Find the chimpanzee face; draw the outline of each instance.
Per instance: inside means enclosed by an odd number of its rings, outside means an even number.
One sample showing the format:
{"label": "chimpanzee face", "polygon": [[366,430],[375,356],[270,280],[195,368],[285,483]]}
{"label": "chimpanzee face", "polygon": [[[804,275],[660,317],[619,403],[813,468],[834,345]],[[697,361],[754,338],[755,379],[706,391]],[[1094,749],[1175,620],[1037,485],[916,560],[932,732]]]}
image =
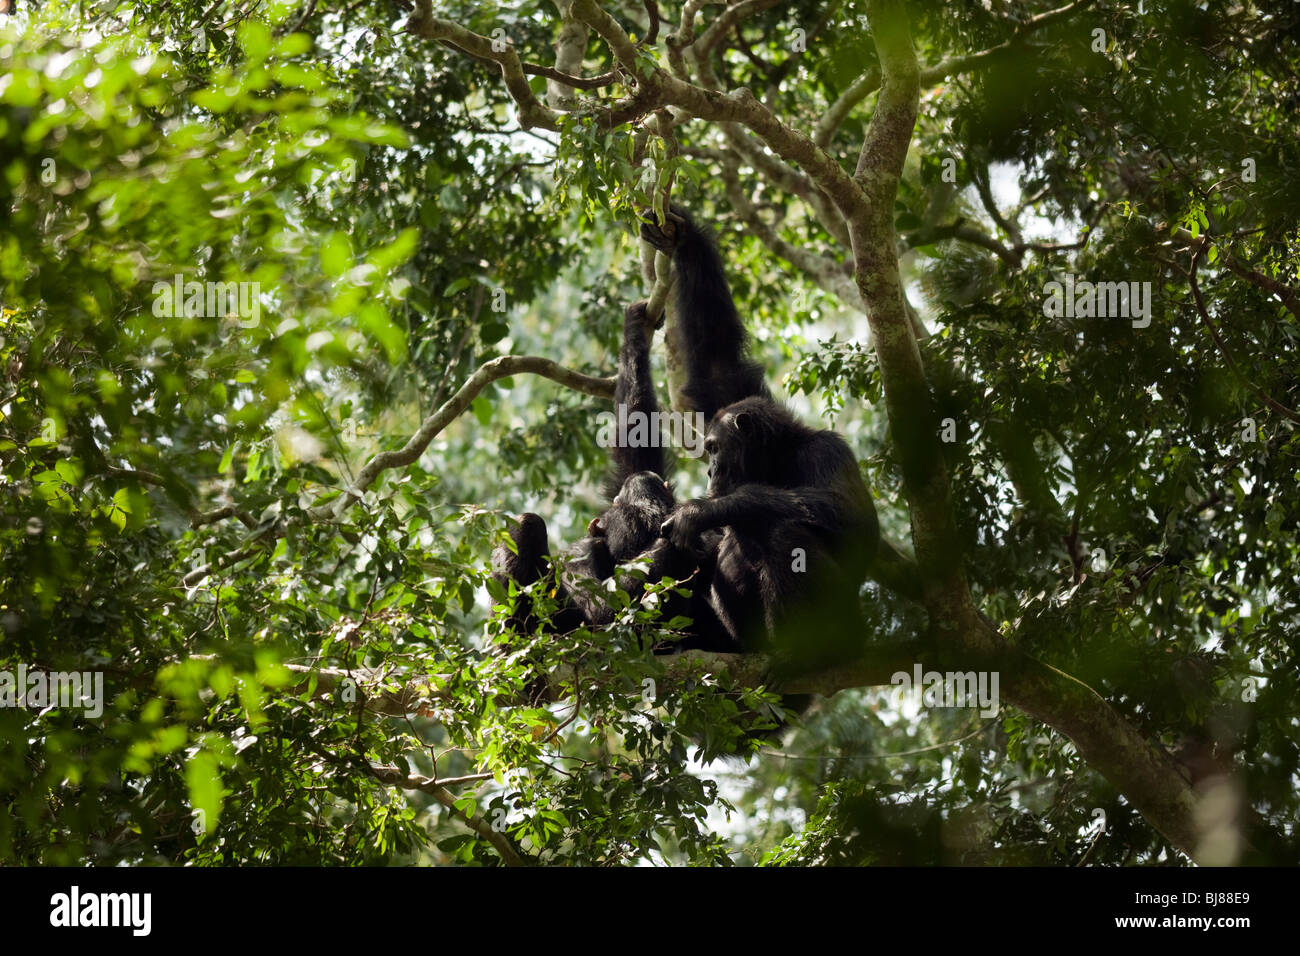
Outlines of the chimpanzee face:
{"label": "chimpanzee face", "polygon": [[707,432],[704,448],[710,459],[708,471],[708,496],[713,497],[728,494],[744,483],[763,481],[769,469],[762,426],[762,409],[747,399],[722,410],[716,415]]}
{"label": "chimpanzee face", "polygon": [[638,555],[656,539],[660,525],[668,517],[674,506],[674,497],[670,486],[657,474],[648,471],[634,474],[628,477],[608,510],[589,524],[588,535],[605,538],[615,561],[622,562]]}

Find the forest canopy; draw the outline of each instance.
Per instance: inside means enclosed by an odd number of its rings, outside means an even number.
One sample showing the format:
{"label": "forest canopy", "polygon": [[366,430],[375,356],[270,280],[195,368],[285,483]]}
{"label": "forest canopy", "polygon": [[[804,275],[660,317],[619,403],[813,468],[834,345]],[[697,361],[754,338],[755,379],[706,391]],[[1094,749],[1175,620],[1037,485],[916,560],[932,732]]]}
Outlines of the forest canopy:
{"label": "forest canopy", "polygon": [[[1300,8],[1284,0],[1115,2],[878,0],[675,0],[59,2],[0,4],[0,854],[0,860],[42,865],[1240,864],[1300,862],[1300,561],[1300,373]],[[687,351],[668,262],[639,237],[678,204],[711,234],[767,386],[801,421],[842,435],[875,502],[883,543],[857,593],[863,633],[853,660],[789,674],[768,653],[665,652],[695,625],[671,611],[693,585],[627,568],[589,583],[610,606],[609,622],[558,629],[559,585],[504,582],[491,565],[523,512],[545,518],[553,551],[580,541],[608,506],[608,430],[627,306],[649,297],[670,307],[650,346],[654,384],[664,411],[683,411]],[[700,433],[679,436],[670,486],[679,503],[707,497]],[[978,676],[994,699],[955,707],[952,674]],[[784,627],[812,641],[822,624],[796,612]]]}

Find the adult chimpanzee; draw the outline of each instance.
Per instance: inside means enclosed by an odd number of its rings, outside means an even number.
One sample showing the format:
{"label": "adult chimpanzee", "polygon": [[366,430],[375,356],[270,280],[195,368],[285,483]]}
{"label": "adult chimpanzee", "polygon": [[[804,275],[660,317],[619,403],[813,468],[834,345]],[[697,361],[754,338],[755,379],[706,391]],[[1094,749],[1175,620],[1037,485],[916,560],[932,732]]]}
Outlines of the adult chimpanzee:
{"label": "adult chimpanzee", "polygon": [[[551,562],[546,525],[541,517],[531,513],[522,515],[511,536],[515,549],[500,545],[493,554],[494,577],[503,584],[512,579],[522,587],[544,578],[556,589],[558,609],[551,619],[551,628],[564,632],[583,625],[600,626],[613,622],[615,611],[606,601],[602,591],[591,586],[612,576],[618,564],[640,556],[649,559],[647,580],[656,581],[665,576],[681,580],[700,573],[694,553],[659,539],[661,526],[674,508],[674,496],[664,477],[669,465],[661,442],[651,435],[649,441],[634,445],[615,444],[612,451],[613,467],[606,486],[612,500],[609,508],[589,524],[587,536],[561,553],[558,570]],[[614,403],[624,406],[629,417],[640,412],[653,422],[658,409],[649,366],[649,342],[654,326],[643,301],[626,309]],[[669,602],[664,614],[691,616],[699,633],[713,635],[720,630],[700,587],[698,600]],[[508,626],[529,631],[535,626],[531,602],[520,596]],[[631,575],[619,575],[618,585],[637,599],[644,586]]]}
{"label": "adult chimpanzee", "polygon": [[645,221],[640,234],[654,246],[673,256],[676,279],[675,303],[688,376],[683,392],[693,407],[711,418],[704,447],[710,458],[708,496],[678,505],[662,524],[662,533],[679,549],[691,548],[706,533],[720,528],[708,601],[730,637],[741,649],[774,651],[781,667],[804,669],[854,657],[864,643],[858,594],[879,539],[874,506],[849,445],[833,431],[809,428],[771,399],[758,366],[746,357],[746,336],[712,241],[682,209],[673,206],[663,226]]}

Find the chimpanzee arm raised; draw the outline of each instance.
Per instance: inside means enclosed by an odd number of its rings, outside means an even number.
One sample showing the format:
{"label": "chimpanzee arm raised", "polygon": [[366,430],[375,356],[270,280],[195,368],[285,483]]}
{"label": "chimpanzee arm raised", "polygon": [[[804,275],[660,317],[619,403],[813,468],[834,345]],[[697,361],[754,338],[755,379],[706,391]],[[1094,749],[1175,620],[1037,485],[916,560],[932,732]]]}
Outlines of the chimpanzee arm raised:
{"label": "chimpanzee arm raised", "polygon": [[675,275],[675,305],[687,367],[683,392],[692,410],[702,412],[707,423],[720,408],[750,396],[770,396],[760,365],[747,358],[748,338],[734,304],[717,249],[711,239],[680,206],[670,206],[663,228],[652,222],[642,222],[641,237],[661,251],[673,255]]}
{"label": "chimpanzee arm raised", "polygon": [[623,336],[615,394],[615,415],[620,416],[642,415],[646,423],[645,440],[633,446],[621,443],[624,436],[617,436],[612,451],[614,470],[610,482],[610,497],[616,494],[630,476],[639,472],[651,471],[665,478],[666,459],[657,428],[658,405],[650,370],[650,342],[654,324],[648,317],[645,301],[629,305],[625,313]]}

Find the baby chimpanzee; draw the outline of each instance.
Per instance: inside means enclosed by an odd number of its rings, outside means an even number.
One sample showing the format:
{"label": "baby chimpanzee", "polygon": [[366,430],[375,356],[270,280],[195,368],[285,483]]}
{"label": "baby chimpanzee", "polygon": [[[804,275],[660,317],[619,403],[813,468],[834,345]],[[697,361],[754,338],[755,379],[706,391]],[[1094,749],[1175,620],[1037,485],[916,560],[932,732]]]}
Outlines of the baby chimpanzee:
{"label": "baby chimpanzee", "polygon": [[[615,613],[600,591],[589,585],[612,577],[617,565],[642,555],[650,560],[648,580],[657,581],[666,576],[683,580],[696,571],[696,559],[690,550],[678,549],[660,538],[660,529],[675,505],[673,494],[663,476],[668,466],[662,443],[653,438],[646,442],[612,447],[613,470],[608,483],[612,500],[608,509],[589,524],[587,536],[564,551],[553,565],[544,520],[535,514],[523,514],[511,535],[515,550],[500,545],[493,554],[494,577],[503,584],[512,578],[521,588],[545,577],[556,591],[559,609],[551,618],[552,628],[564,632],[583,625],[595,627],[611,623]],[[641,301],[627,308],[614,401],[630,414],[643,413],[649,421],[658,409],[649,367],[649,341],[655,324]],[[667,618],[678,615],[702,618],[697,627],[708,634],[717,629],[702,592],[699,601],[665,607]],[[536,625],[528,598],[521,597],[509,622],[511,629],[529,631]],[[643,591],[641,581],[629,575],[619,577],[619,586],[637,599]]]}

